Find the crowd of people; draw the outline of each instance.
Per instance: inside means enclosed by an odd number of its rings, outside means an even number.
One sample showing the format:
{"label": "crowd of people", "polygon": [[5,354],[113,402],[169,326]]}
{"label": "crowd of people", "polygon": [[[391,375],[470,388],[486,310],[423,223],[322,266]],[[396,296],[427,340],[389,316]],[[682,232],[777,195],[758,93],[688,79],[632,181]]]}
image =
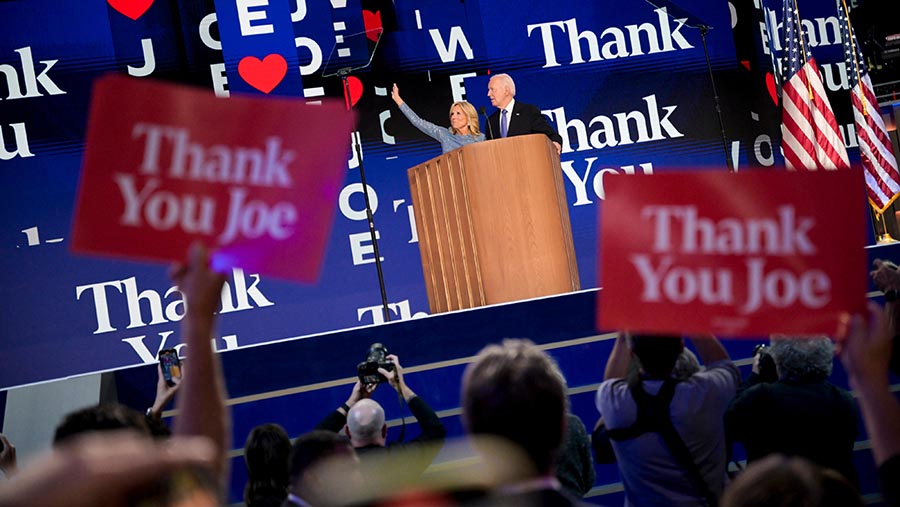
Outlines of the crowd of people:
{"label": "crowd of people", "polygon": [[[298,507],[340,505],[580,505],[596,479],[591,446],[599,462],[617,462],[628,506],[862,506],[853,454],[861,414],[878,472],[885,505],[900,505],[900,405],[889,387],[889,371],[897,366],[898,302],[889,297],[884,309],[872,304],[868,315],[853,315],[835,341],[826,337],[772,337],[770,345],[757,351],[751,374],[745,379],[714,336],[690,336],[694,356],[682,337],[619,333],[609,357],[595,399],[600,418],[590,437],[581,420],[570,412],[565,378],[553,358],[527,339],[508,339],[486,346],[468,365],[461,380],[461,415],[474,459],[455,467],[431,466],[439,450],[461,444],[446,441],[447,431],[435,411],[406,383],[399,357],[390,354],[378,369],[379,382],[356,381],[346,402],[325,416],[315,428],[293,439],[279,424],[262,423],[250,432],[243,451],[248,474],[244,498],[247,507]],[[0,470],[8,478],[0,484],[0,506],[224,506],[230,432],[220,365],[211,345],[215,311],[224,278],[210,269],[205,249],[194,247],[185,265],[174,266],[171,275],[186,299],[181,338],[191,351],[191,362],[180,383],[167,385],[160,370],[157,401],[146,415],[121,405],[97,405],[68,414],[57,427],[53,451],[18,470],[14,443],[0,434]],[[409,441],[388,443],[384,408],[371,397],[379,383],[391,386],[419,423],[420,433]],[[893,265],[877,262],[872,277],[885,294],[900,290],[900,274]],[[839,356],[856,396],[828,382],[835,354]],[[747,467],[736,473],[729,470],[733,446],[740,444],[746,449]],[[174,396],[177,410],[170,429],[159,420],[163,406]]]}

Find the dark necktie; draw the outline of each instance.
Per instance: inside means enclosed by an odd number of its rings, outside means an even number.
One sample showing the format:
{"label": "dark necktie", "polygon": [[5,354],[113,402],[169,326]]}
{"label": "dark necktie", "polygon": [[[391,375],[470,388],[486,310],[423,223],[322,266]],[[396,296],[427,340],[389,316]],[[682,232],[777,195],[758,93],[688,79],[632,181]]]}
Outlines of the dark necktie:
{"label": "dark necktie", "polygon": [[507,137],[508,130],[507,115],[506,117],[507,111],[505,110],[501,110],[500,133],[502,138]]}

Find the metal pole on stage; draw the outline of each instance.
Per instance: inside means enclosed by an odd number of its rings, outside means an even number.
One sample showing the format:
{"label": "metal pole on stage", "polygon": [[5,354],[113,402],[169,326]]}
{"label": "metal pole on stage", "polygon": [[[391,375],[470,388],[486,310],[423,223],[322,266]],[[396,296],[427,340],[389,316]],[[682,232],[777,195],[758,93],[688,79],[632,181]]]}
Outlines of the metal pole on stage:
{"label": "metal pole on stage", "polygon": [[[331,55],[325,65],[322,76],[327,77],[337,76],[341,78],[348,110],[353,106],[350,91],[349,77],[353,72],[367,68],[371,63],[381,37],[383,30],[379,28],[341,38],[342,42],[336,43]],[[370,236],[372,244],[382,305],[384,321],[388,323],[391,319],[382,265],[373,213],[370,201],[361,148],[361,139],[355,133],[352,137],[352,149],[357,159],[363,193]],[[349,51],[345,46],[356,47],[367,47],[373,36],[375,37],[374,45],[368,50],[365,61],[357,60],[359,65],[355,66],[351,64],[342,66],[329,73],[330,64],[334,61],[342,65]]]}

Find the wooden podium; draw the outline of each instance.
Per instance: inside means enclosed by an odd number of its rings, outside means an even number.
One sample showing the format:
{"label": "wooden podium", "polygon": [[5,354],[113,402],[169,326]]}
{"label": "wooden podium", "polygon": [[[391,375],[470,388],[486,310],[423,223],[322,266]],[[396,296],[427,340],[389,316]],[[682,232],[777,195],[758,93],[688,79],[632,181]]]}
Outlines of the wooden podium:
{"label": "wooden podium", "polygon": [[579,290],[580,284],[560,163],[554,147],[545,135],[534,134],[472,144],[442,155],[408,170],[418,238],[431,314]]}

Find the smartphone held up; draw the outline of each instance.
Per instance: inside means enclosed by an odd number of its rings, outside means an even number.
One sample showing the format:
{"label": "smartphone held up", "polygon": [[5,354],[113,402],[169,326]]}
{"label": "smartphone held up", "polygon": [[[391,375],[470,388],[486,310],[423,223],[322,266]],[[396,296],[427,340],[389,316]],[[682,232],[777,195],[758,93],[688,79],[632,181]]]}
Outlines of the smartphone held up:
{"label": "smartphone held up", "polygon": [[158,357],[164,379],[169,386],[174,386],[182,379],[181,361],[176,350],[173,348],[168,349],[164,349],[159,352]]}

